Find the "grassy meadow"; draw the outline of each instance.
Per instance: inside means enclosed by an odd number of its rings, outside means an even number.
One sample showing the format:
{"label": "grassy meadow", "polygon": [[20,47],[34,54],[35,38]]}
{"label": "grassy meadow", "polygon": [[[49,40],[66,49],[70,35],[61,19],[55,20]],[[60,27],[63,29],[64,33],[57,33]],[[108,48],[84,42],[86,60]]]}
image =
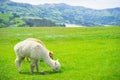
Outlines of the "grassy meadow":
{"label": "grassy meadow", "polygon": [[[51,27],[52,28],[44,27],[33,27],[31,28],[26,27],[22,28],[0,28],[0,80],[120,80],[120,27],[89,27],[71,28]],[[41,71],[45,71],[48,73],[45,75],[35,72],[32,74],[30,74],[30,63],[24,60],[21,66],[21,73],[18,73],[14,61],[16,57],[16,56],[13,50],[14,45],[20,41],[30,37],[32,37],[37,38],[43,41],[49,50],[53,51],[55,56],[54,59],[59,59],[59,60],[61,64],[61,68],[59,72],[57,73],[52,72],[52,70],[42,61],[40,64],[40,69]]]}

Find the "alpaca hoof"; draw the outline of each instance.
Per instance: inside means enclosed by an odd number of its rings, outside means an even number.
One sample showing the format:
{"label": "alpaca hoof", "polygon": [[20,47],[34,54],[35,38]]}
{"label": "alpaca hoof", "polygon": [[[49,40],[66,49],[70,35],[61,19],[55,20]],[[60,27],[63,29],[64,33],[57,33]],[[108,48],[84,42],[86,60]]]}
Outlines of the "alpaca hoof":
{"label": "alpaca hoof", "polygon": [[40,74],[45,75],[48,73],[44,71],[41,71]]}

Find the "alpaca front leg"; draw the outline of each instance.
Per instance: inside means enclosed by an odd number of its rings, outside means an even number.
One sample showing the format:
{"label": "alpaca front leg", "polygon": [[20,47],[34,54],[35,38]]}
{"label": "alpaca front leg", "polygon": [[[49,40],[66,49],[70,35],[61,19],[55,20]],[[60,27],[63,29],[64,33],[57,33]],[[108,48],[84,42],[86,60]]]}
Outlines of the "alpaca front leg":
{"label": "alpaca front leg", "polygon": [[39,60],[36,60],[36,71],[39,72]]}
{"label": "alpaca front leg", "polygon": [[20,57],[17,57],[15,61],[16,65],[17,68],[20,73],[20,67],[21,63],[24,58]]}
{"label": "alpaca front leg", "polygon": [[33,73],[34,72],[35,62],[37,62],[33,59],[31,59],[31,62],[30,71],[31,69],[30,73]]}

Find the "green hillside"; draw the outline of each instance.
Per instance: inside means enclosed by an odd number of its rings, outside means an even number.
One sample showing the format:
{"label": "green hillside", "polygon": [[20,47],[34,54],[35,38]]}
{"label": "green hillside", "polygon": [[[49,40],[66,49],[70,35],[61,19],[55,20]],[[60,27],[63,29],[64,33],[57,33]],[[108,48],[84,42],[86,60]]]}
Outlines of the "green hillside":
{"label": "green hillside", "polygon": [[[80,6],[71,6],[63,3],[59,4],[51,4],[37,5],[33,5],[13,2],[9,0],[0,0],[0,12],[3,13],[12,14],[14,13],[21,17],[19,18],[24,22],[22,26],[26,25],[31,26],[49,26],[47,25],[41,25],[36,22],[36,19],[40,19],[39,21],[41,21],[41,19],[46,19],[49,22],[53,22],[49,25],[53,24],[52,25],[54,24],[54,26],[58,25],[63,26],[66,24],[75,24],[83,26],[104,26],[109,25],[120,26],[120,8],[115,8],[99,10],[95,10],[93,9],[87,8]],[[26,19],[28,19],[27,21],[31,21],[26,23]],[[31,24],[32,20],[34,23],[32,23]],[[32,18],[33,20],[30,19]],[[14,24],[16,25],[15,22]],[[1,26],[1,22],[0,24]],[[20,25],[21,27],[21,24]]]}
{"label": "green hillside", "polygon": [[[119,46],[120,40],[120,27],[94,27],[88,28],[90,27],[74,28],[70,28],[52,27],[53,28],[46,27],[42,28],[44,27],[37,28],[39,27],[34,27],[30,28],[26,27],[24,28],[1,28],[0,31],[0,80],[119,80],[120,78],[120,44]],[[54,59],[58,58],[61,64],[61,68],[59,72],[57,73],[52,72],[52,70],[43,62],[40,63],[40,69],[41,71],[45,71],[47,72],[46,76],[39,73],[35,72],[32,74],[30,74],[30,63],[26,61],[25,60],[22,64],[22,72],[18,74],[14,61],[16,56],[13,50],[14,45],[20,41],[24,40],[25,39],[29,37],[32,37],[40,39],[45,43],[47,48],[52,51],[54,52]]]}

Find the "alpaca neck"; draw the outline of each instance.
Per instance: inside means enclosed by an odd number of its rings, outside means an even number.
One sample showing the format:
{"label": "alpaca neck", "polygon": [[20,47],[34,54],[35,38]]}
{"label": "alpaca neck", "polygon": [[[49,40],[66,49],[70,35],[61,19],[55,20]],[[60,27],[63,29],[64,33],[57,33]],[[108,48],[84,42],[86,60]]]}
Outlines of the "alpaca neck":
{"label": "alpaca neck", "polygon": [[54,67],[55,61],[53,60],[49,57],[48,57],[44,60],[46,64],[52,68]]}

